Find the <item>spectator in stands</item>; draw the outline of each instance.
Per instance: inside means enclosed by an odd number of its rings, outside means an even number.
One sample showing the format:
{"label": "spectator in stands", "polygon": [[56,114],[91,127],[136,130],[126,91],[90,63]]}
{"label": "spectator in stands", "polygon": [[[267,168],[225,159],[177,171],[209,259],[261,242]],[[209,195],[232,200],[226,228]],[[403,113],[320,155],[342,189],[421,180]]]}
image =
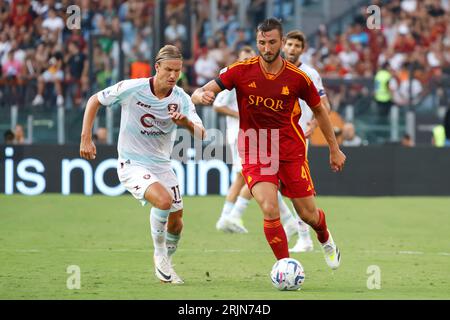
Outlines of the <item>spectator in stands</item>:
{"label": "spectator in stands", "polygon": [[215,60],[210,56],[209,57],[207,48],[202,48],[200,55],[196,61],[194,65],[194,69],[197,76],[196,80],[197,86],[202,86],[208,82],[216,77],[219,70],[219,67]]}
{"label": "spectator in stands", "polygon": [[24,130],[22,125],[17,124],[14,131],[14,144],[19,145],[25,144],[26,141],[25,138]]}
{"label": "spectator in stands", "polygon": [[343,141],[342,129],[338,127],[334,126],[333,129],[337,142],[340,145],[342,145]]}
{"label": "spectator in stands", "polygon": [[62,29],[63,31],[65,25],[63,19],[57,15],[57,11],[56,10],[53,6],[49,8],[47,16],[42,23],[42,27],[47,29],[51,32],[55,34],[56,38],[60,44],[62,41]]}
{"label": "spectator in stands", "polygon": [[392,95],[391,88],[395,87],[393,76],[390,69],[389,65],[386,61],[380,69],[376,74],[374,80],[374,98],[377,105],[377,109],[380,121],[385,121],[390,111],[392,104]]}
{"label": "spectator in stands", "polygon": [[68,49],[68,54],[65,58],[65,66],[66,64],[65,77],[66,91],[68,96],[70,97],[69,101],[75,106],[79,106],[81,104],[82,92],[87,91],[88,78],[88,62],[87,58],[84,53],[80,51],[78,44],[74,42],[69,42]]}
{"label": "spectator in stands", "polygon": [[99,144],[107,144],[107,129],[104,127],[99,127],[96,131],[93,136],[94,143],[98,145]]}
{"label": "spectator in stands", "polygon": [[11,130],[9,129],[4,132],[4,143],[8,145],[14,144],[14,132]]}
{"label": "spectator in stands", "polygon": [[5,61],[2,66],[2,74],[6,84],[11,91],[6,95],[7,102],[11,105],[18,105],[19,99],[19,89],[18,87],[24,70],[22,62],[15,58],[15,50],[11,49],[8,53]]}
{"label": "spectator in stands", "polygon": [[352,147],[361,146],[362,144],[362,140],[355,132],[355,128],[353,124],[349,122],[347,122],[346,124],[345,122],[342,132],[342,139],[343,137],[342,145],[348,147]]}
{"label": "spectator in stands", "polygon": [[63,62],[63,54],[58,47],[55,47],[54,52],[51,57],[49,61],[49,65],[47,69],[38,79],[38,92],[32,103],[33,106],[41,105],[44,104],[44,100],[43,96],[45,89],[46,83],[53,83],[57,94],[57,98],[56,102],[58,106],[63,106],[64,102],[62,83],[64,79]]}
{"label": "spectator in stands", "polygon": [[402,138],[401,141],[401,145],[405,147],[414,147],[414,142],[409,134],[405,133]]}
{"label": "spectator in stands", "polygon": [[178,39],[182,40],[184,43],[187,39],[187,31],[185,26],[181,24],[177,21],[176,17],[172,17],[171,19],[170,17],[169,23],[164,32],[166,42],[173,42]]}
{"label": "spectator in stands", "polygon": [[397,81],[397,85],[394,84],[391,89],[394,93],[394,101],[398,106],[402,107],[413,106],[417,104],[422,96],[423,91],[423,87],[420,81],[418,80],[419,70],[411,71],[409,72],[412,73],[412,79],[410,74],[408,78],[404,78]]}

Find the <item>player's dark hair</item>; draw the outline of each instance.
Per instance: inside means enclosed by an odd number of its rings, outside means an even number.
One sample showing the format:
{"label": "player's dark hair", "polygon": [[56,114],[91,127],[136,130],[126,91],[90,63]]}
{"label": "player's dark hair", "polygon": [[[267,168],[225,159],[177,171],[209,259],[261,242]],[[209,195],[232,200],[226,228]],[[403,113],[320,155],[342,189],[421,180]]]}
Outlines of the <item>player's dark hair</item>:
{"label": "player's dark hair", "polygon": [[302,32],[299,30],[292,30],[286,34],[286,40],[293,39],[295,39],[301,42],[302,44],[302,48],[305,48],[306,44],[306,37],[303,32]]}
{"label": "player's dark hair", "polygon": [[257,26],[256,31],[256,33],[260,32],[263,34],[267,32],[271,31],[275,29],[279,31],[280,33],[281,38],[283,34],[283,28],[280,20],[276,18],[267,18]]}

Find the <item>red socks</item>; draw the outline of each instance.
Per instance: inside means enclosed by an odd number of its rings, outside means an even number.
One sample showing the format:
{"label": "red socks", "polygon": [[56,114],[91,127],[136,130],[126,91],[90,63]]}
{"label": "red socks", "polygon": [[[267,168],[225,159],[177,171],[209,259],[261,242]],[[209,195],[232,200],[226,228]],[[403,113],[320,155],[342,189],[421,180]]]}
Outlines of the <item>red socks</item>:
{"label": "red socks", "polygon": [[317,237],[320,243],[324,243],[328,240],[329,236],[329,235],[326,223],[325,215],[322,209],[318,209],[319,215],[319,220],[316,226],[311,226],[315,231],[317,233]]}
{"label": "red socks", "polygon": [[267,241],[271,247],[274,254],[278,260],[289,257],[288,244],[286,235],[280,220],[280,218],[276,218],[278,219],[268,220],[264,219],[264,231]]}

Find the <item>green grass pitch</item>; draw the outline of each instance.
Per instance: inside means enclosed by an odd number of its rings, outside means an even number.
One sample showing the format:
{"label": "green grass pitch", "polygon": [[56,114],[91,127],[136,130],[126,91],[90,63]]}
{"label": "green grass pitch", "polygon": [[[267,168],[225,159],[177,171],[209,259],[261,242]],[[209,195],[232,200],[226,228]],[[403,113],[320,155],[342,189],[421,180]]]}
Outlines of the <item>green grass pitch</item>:
{"label": "green grass pitch", "polygon": [[[153,273],[152,246],[149,230],[149,206],[143,207],[129,195],[113,198],[101,196],[70,196],[50,195],[31,197],[1,195],[0,200],[0,299],[263,299],[450,299],[450,198],[429,197],[369,198],[339,197],[318,197],[317,201],[327,214],[328,225],[341,251],[342,263],[339,270],[332,272],[326,265],[316,240],[314,252],[290,255],[302,262],[307,276],[302,290],[293,292],[280,292],[272,287],[269,277],[271,267],[275,261],[262,230],[262,215],[253,201],[243,217],[249,233],[244,235],[219,233],[214,228],[223,203],[223,196],[185,197],[184,229],[178,252],[174,258],[177,272],[184,278],[186,283],[178,286],[159,283]],[[81,289],[69,290],[66,285],[69,274],[66,269],[71,265],[78,265],[81,271]],[[367,271],[374,265],[380,268],[381,289],[369,289],[367,283],[372,274]]]}

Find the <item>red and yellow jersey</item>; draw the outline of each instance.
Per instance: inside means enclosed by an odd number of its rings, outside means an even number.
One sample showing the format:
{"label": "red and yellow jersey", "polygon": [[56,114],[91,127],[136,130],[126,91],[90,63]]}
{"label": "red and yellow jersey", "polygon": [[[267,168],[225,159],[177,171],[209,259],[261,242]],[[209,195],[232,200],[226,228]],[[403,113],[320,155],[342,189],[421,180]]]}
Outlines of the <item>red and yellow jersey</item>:
{"label": "red and yellow jersey", "polygon": [[[236,89],[240,118],[239,151],[244,163],[248,163],[247,158],[252,149],[261,155],[261,150],[265,149],[274,152],[279,148],[279,160],[295,160],[301,157],[305,157],[305,150],[306,146],[304,134],[298,122],[301,116],[301,110],[298,98],[304,100],[309,106],[314,107],[318,106],[320,102],[320,97],[315,86],[307,74],[300,70],[293,64],[283,59],[283,66],[277,74],[267,74],[260,63],[260,57],[255,57],[244,61],[233,64],[222,70],[216,81],[223,89]],[[271,142],[277,141],[273,136],[276,131],[279,137],[278,143],[272,146]]]}

